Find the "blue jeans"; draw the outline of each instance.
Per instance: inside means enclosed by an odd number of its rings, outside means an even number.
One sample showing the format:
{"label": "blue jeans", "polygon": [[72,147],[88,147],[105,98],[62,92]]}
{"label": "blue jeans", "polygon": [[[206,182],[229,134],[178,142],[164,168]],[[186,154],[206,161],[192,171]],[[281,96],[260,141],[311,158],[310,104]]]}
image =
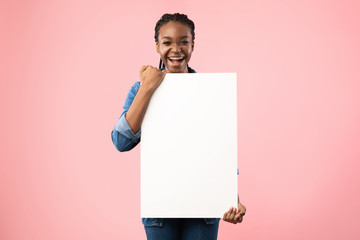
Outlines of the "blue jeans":
{"label": "blue jeans", "polygon": [[147,239],[150,240],[216,240],[217,238],[219,223],[219,219],[214,219],[194,218],[166,218],[162,219],[149,219],[150,221],[143,220],[144,227],[146,232]]}

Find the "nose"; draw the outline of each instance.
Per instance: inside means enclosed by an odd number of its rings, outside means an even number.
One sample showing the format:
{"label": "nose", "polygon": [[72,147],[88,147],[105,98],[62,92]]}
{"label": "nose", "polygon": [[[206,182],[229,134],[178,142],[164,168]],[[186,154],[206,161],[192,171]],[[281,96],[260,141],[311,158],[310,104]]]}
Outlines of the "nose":
{"label": "nose", "polygon": [[175,45],[173,45],[171,50],[174,52],[181,52],[180,44],[176,43],[173,44]]}

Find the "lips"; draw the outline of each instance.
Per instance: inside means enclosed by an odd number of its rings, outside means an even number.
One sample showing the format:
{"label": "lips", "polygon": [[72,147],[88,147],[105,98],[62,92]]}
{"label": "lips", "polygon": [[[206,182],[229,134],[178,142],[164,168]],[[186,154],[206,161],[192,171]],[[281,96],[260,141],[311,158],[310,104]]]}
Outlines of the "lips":
{"label": "lips", "polygon": [[182,60],[186,57],[182,56],[178,56],[176,57],[169,57],[170,60],[179,60],[177,61]]}
{"label": "lips", "polygon": [[173,57],[168,57],[169,61],[173,64],[171,65],[182,65],[180,64],[184,61],[185,57],[183,56],[171,56]]}

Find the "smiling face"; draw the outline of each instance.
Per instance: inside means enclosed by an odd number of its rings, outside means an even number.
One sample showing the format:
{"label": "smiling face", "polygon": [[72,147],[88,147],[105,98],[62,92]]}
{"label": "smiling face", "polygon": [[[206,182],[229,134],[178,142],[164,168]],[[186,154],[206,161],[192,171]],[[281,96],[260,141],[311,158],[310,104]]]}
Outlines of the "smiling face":
{"label": "smiling face", "polygon": [[160,28],[159,33],[158,41],[156,45],[157,51],[159,53],[162,60],[165,65],[165,71],[171,73],[187,73],[188,71],[187,65],[190,60],[192,52],[193,52],[194,44],[190,28],[186,25],[179,22],[170,21],[164,25]]}

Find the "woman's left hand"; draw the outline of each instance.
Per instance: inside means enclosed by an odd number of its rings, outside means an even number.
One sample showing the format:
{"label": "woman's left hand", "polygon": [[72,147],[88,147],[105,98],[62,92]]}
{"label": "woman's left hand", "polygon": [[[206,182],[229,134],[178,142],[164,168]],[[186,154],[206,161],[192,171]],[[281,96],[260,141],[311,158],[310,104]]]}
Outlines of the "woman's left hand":
{"label": "woman's left hand", "polygon": [[246,212],[246,207],[239,202],[238,203],[238,209],[232,207],[224,214],[223,219],[224,221],[229,222],[234,224],[241,223]]}

